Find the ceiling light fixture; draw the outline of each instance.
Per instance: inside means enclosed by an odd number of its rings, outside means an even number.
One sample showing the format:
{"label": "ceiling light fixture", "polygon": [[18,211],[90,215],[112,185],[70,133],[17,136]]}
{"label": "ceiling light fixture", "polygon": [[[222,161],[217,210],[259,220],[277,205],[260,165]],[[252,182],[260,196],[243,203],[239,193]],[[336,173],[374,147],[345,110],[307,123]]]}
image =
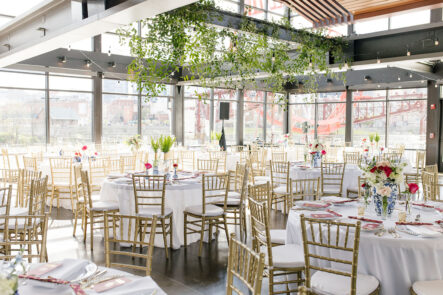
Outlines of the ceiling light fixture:
{"label": "ceiling light fixture", "polygon": [[434,41],[434,45],[437,46],[439,45],[439,41],[437,37]]}
{"label": "ceiling light fixture", "polygon": [[116,64],[113,60],[113,62],[108,63],[109,67],[116,68]]}
{"label": "ceiling light fixture", "polygon": [[70,51],[71,51],[71,45],[69,43],[67,50]]}
{"label": "ceiling light fixture", "polygon": [[67,61],[67,60],[66,56],[61,56],[63,57],[59,57],[59,62],[64,63],[68,62]]}
{"label": "ceiling light fixture", "polygon": [[364,77],[365,82],[366,81],[370,81],[371,79],[371,77],[367,75]]}
{"label": "ceiling light fixture", "polygon": [[85,63],[86,67],[88,67],[89,68],[91,64],[91,61],[90,60],[86,60]]}
{"label": "ceiling light fixture", "polygon": [[108,52],[107,51],[108,56],[111,56],[111,47],[109,47]]}

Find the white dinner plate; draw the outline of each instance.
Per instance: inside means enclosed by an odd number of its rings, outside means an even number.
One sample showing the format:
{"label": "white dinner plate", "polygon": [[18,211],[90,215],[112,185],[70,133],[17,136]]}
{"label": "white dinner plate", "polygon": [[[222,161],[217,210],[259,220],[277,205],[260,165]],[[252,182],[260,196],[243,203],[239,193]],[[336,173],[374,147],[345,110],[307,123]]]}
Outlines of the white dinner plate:
{"label": "white dinner plate", "polygon": [[311,210],[315,211],[324,210],[330,207],[332,205],[329,203],[320,202],[310,201],[296,201],[295,204],[297,207],[306,210]]}
{"label": "white dinner plate", "polygon": [[332,196],[328,196],[326,197],[322,197],[321,200],[326,202],[331,203],[335,206],[342,206],[351,205],[355,203],[356,199],[347,198],[341,197]]}
{"label": "white dinner plate", "polygon": [[363,225],[362,223],[361,229],[362,231],[371,232],[379,230],[383,228],[383,224],[381,223],[364,223]]}

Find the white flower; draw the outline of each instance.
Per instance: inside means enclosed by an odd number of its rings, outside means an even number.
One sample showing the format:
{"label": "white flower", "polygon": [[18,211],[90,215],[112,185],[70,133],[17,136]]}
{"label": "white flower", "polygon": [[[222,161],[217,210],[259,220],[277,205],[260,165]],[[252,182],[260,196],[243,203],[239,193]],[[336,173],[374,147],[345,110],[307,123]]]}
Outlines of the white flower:
{"label": "white flower", "polygon": [[392,190],[390,189],[392,188],[388,187],[384,186],[385,187],[377,188],[377,193],[381,195],[382,196],[388,196],[390,195]]}
{"label": "white flower", "polygon": [[0,294],[11,295],[13,295],[15,292],[17,288],[17,276],[16,278],[15,276],[10,279],[6,279],[5,277],[0,278]]}

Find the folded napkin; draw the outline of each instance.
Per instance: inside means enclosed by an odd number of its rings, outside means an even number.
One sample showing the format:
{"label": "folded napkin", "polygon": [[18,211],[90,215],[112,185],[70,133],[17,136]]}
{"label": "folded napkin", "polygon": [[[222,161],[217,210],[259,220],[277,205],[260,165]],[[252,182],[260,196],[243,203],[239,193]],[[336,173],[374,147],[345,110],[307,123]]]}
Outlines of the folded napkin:
{"label": "folded napkin", "polygon": [[407,229],[415,234],[420,235],[424,237],[434,237],[439,236],[442,234],[429,228],[425,227],[421,227],[414,225],[406,225]]}
{"label": "folded napkin", "polygon": [[58,279],[50,277],[48,278],[43,278],[35,276],[29,275],[19,275],[19,278],[26,279],[43,282],[50,283],[52,283],[56,285],[66,285],[70,287],[74,292],[75,295],[86,295],[85,291],[81,288],[80,284],[74,284],[68,281]]}
{"label": "folded napkin", "polygon": [[330,213],[338,217],[342,217],[342,215],[332,210],[329,209],[325,210],[329,213]]}
{"label": "folded napkin", "polygon": [[358,220],[367,222],[380,223],[380,224],[384,222],[380,220],[376,220],[363,217],[352,216],[348,216],[349,219],[356,219]]}
{"label": "folded napkin", "polygon": [[314,218],[321,218],[319,219],[328,218],[332,218],[336,216],[334,214],[326,213],[314,213],[309,215],[311,216],[309,217]]}
{"label": "folded napkin", "polygon": [[330,204],[326,204],[314,203],[303,203],[302,205],[303,207],[318,208],[326,208],[330,206]]}
{"label": "folded napkin", "polygon": [[438,212],[443,213],[443,209],[441,208],[435,208]]}
{"label": "folded napkin", "polygon": [[423,203],[412,203],[412,205],[417,206],[423,207],[426,208],[433,208],[435,207],[431,205],[427,205]]}
{"label": "folded napkin", "polygon": [[432,225],[432,223],[428,223],[416,222],[396,222],[396,225],[412,225],[417,226],[428,225]]}
{"label": "folded napkin", "polygon": [[330,196],[328,197],[323,197],[322,200],[325,201],[330,202],[334,204],[341,204],[350,202],[354,202],[357,200],[355,199],[344,198],[342,197]]}
{"label": "folded napkin", "polygon": [[92,295],[92,294],[115,295],[121,295],[144,294],[151,294],[157,289],[156,295],[166,295],[156,284],[151,277],[141,277],[143,278],[136,279],[122,285],[114,288],[102,293],[88,292]]}
{"label": "folded napkin", "polygon": [[88,260],[70,259],[65,259],[61,262],[61,266],[56,268],[51,271],[50,271],[43,275],[45,277],[50,277],[48,276],[58,279],[68,281],[74,280],[75,279],[85,271],[85,267],[90,263]]}

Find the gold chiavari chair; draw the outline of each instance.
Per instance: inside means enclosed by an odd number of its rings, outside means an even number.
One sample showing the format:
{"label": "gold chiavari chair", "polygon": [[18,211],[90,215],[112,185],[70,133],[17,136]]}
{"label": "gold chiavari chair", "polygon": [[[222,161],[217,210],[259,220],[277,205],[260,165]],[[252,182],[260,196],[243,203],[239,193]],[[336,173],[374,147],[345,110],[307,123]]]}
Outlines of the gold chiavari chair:
{"label": "gold chiavari chair", "polygon": [[251,224],[253,243],[253,249],[258,252],[265,251],[265,268],[264,275],[269,278],[269,294],[290,294],[297,291],[296,287],[304,282],[302,275],[304,271],[304,262],[302,249],[293,244],[288,244],[276,246],[272,245],[269,227],[269,213],[266,202],[258,202],[249,197],[249,204],[251,212]]}
{"label": "gold chiavari chair", "polygon": [[77,224],[79,216],[82,218],[82,222],[81,227],[83,230],[84,226],[84,218],[83,214],[84,212],[85,200],[84,191],[81,172],[82,170],[82,165],[80,164],[74,166],[74,180],[76,199],[76,205],[73,209],[74,218],[73,235],[75,238],[77,228]]}
{"label": "gold chiavari chair", "polygon": [[421,180],[421,172],[425,169],[426,163],[426,152],[424,151],[416,151],[416,158],[415,169],[414,173],[404,173],[406,183],[416,183],[418,184]]}
{"label": "gold chiavari chair", "polygon": [[30,190],[28,212],[29,215],[43,215],[46,213],[45,210],[46,198],[47,190],[48,176],[43,177],[45,178],[34,179],[31,181]]}
{"label": "gold chiavari chair", "polygon": [[15,258],[18,253],[22,252],[22,257],[30,262],[34,259],[36,259],[40,262],[47,262],[47,254],[46,249],[48,214],[43,215],[24,215],[10,216],[0,215],[0,225],[3,225],[4,231],[3,239],[0,239],[0,250],[4,255],[0,256],[0,260],[11,260]]}
{"label": "gold chiavari chair", "polygon": [[320,196],[342,196],[343,181],[346,164],[344,163],[328,163],[322,162],[321,167],[321,185]]}
{"label": "gold chiavari chair", "polygon": [[440,294],[443,289],[443,280],[431,280],[427,281],[418,281],[414,282],[410,289],[410,294],[413,295],[425,295]]}
{"label": "gold chiavari chair", "polygon": [[272,152],[271,157],[272,162],[287,162],[287,153],[285,152]]}
{"label": "gold chiavari chair", "polygon": [[250,171],[249,176],[249,180],[253,185],[263,183],[270,181],[270,177],[266,175],[266,171],[265,166],[262,166],[260,162],[253,163],[253,161],[249,160],[248,159],[247,163],[249,171]]}
{"label": "gold chiavari chair", "polygon": [[12,185],[8,185],[7,187],[0,188],[0,216],[3,215],[10,215],[10,211],[12,192]]}
{"label": "gold chiavari chair", "polygon": [[388,152],[390,153],[384,153],[382,156],[382,160],[386,160],[393,163],[400,163],[402,158],[402,154],[400,153],[392,152]]}
{"label": "gold chiavari chair", "polygon": [[[152,265],[152,261],[154,246],[154,242],[157,223],[157,216],[149,217],[122,215],[116,213],[106,212],[104,216],[104,225],[106,267],[120,267],[145,271],[146,276],[151,275]],[[122,263],[112,262],[113,256],[125,257],[129,257],[146,260],[146,264],[142,266],[134,263]],[[124,251],[121,249],[116,249],[121,243],[125,243],[133,245],[132,251]],[[135,252],[135,247],[140,247],[140,253]],[[142,250],[144,247],[148,247],[146,253]]]}
{"label": "gold chiavari chair", "polygon": [[[248,185],[248,198],[252,199],[257,202],[261,203],[265,202],[269,211],[268,214],[270,218],[270,210],[272,192],[270,182],[265,182],[267,183],[255,185]],[[285,244],[286,240],[286,229],[270,229],[270,238],[272,246]]]}
{"label": "gold chiavari chair", "polygon": [[389,151],[395,153],[397,153],[403,155],[405,148],[404,144],[393,148],[389,148]]}
{"label": "gold chiavari chair", "polygon": [[289,205],[291,208],[295,202],[293,201],[306,200],[307,197],[314,200],[318,200],[319,198],[320,178],[314,178],[312,179],[302,179],[290,180],[290,185],[291,199]]}
{"label": "gold chiavari chair", "polygon": [[225,151],[210,151],[209,154],[209,159],[212,160],[218,160],[218,164],[217,173],[219,172],[222,173],[226,173],[226,168],[227,152]]}
{"label": "gold chiavari chair", "polygon": [[127,172],[128,171],[135,171],[136,169],[136,156],[121,156],[120,159],[120,172],[123,173]]}
{"label": "gold chiavari chair", "polygon": [[218,165],[219,161],[218,159],[213,159],[209,160],[205,159],[197,159],[197,169],[199,172],[208,173],[217,173],[218,169]]}
{"label": "gold chiavari chair", "polygon": [[348,164],[352,164],[359,165],[361,161],[361,157],[360,152],[349,152],[343,151],[343,159],[344,163]]}
{"label": "gold chiavari chair", "polygon": [[238,152],[242,152],[245,148],[244,146],[238,145],[232,145],[231,147],[230,145],[231,152],[235,152],[234,153]]}
{"label": "gold chiavari chair", "polygon": [[[209,231],[209,240],[211,242],[213,226],[224,229],[227,239],[229,237],[225,212],[227,206],[226,202],[229,189],[229,178],[227,174],[205,175],[203,173],[202,180],[202,205],[186,207],[184,211],[184,240],[185,248],[187,245],[187,235],[189,234],[200,233],[199,257],[201,257],[203,244],[204,232]],[[224,208],[214,205],[220,201],[220,197],[225,199]],[[188,221],[188,217],[193,218]],[[209,227],[205,227],[208,223]]]}
{"label": "gold chiavari chair", "polygon": [[[73,161],[71,157],[60,157],[58,158],[49,158],[51,173],[51,193],[50,208],[49,213],[53,212],[52,211],[53,203],[54,196],[57,200],[57,208],[60,208],[60,199],[70,199],[72,208],[74,211],[75,205],[75,197],[73,179]],[[69,197],[64,197],[60,195],[64,193],[69,193]]]}
{"label": "gold chiavari chair", "polygon": [[196,165],[195,152],[193,151],[180,151],[179,154],[179,165],[181,170],[186,171],[195,171],[196,169]]}
{"label": "gold chiavari chair", "polygon": [[[325,293],[333,295],[340,295],[347,294],[354,295],[358,294],[365,295],[374,295],[379,294],[380,285],[378,279],[372,276],[357,273],[358,255],[360,239],[360,231],[361,225],[359,221],[355,224],[307,218],[303,215],[300,215],[303,241],[306,270],[306,288],[312,288],[321,294]],[[316,271],[311,277],[312,270]],[[341,267],[336,270],[337,264]]]}
{"label": "gold chiavari chair", "polygon": [[252,250],[235,238],[235,234],[231,234],[229,245],[229,249],[227,273],[227,284],[226,295],[238,294],[245,295],[234,285],[234,278],[244,284],[250,292],[247,294],[257,295],[261,295],[262,282],[265,258],[264,253],[257,253]]}
{"label": "gold chiavari chair", "polygon": [[16,206],[23,207],[27,207],[28,205],[29,198],[31,186],[31,182],[34,180],[40,179],[42,174],[41,171],[32,170],[24,169],[20,169],[19,172],[19,178],[17,190],[17,194],[18,198],[16,200]]}
{"label": "gold chiavari chair", "polygon": [[359,176],[358,179],[358,184],[357,197],[359,198],[363,198],[365,193],[365,188],[361,186],[364,185],[362,184],[369,185],[366,182],[366,178]]}
{"label": "gold chiavari chair", "polygon": [[96,159],[89,158],[89,168],[88,166],[90,180],[90,184],[93,191],[100,191],[101,187],[102,184],[107,175],[107,167],[106,167],[109,160],[109,158],[103,158],[99,157],[101,158],[94,158]]}
{"label": "gold chiavari chair", "polygon": [[38,165],[37,158],[33,157],[31,157],[23,156],[23,159],[24,169],[36,171],[38,171]]}
{"label": "gold chiavari chair", "polygon": [[[83,199],[85,204],[83,214],[83,219],[84,243],[86,240],[88,223],[90,227],[90,245],[92,251],[93,249],[94,229],[103,229],[103,226],[102,226],[105,213],[111,213],[119,211],[119,204],[112,202],[98,201],[94,202],[92,195],[92,191],[89,184],[89,179],[88,172],[81,170],[81,178],[82,184],[80,192],[82,193],[81,199]],[[94,226],[100,224],[99,228]]]}
{"label": "gold chiavari chair", "polygon": [[[135,211],[137,216],[148,217],[157,216],[157,222],[161,225],[161,229],[157,229],[156,234],[161,233],[163,237],[164,246],[167,260],[169,257],[169,253],[168,248],[174,246],[173,245],[173,212],[171,208],[165,206],[166,176],[139,174],[132,174],[133,183],[133,187],[135,198]],[[167,239],[169,234],[169,247]]]}
{"label": "gold chiavari chair", "polygon": [[438,174],[433,172],[422,171],[422,176],[423,197],[425,201],[441,201],[440,198],[438,180]]}
{"label": "gold chiavari chair", "polygon": [[239,152],[240,157],[239,161],[241,164],[245,164],[249,158],[249,154],[250,154],[249,150],[243,150]]}
{"label": "gold chiavari chair", "polygon": [[118,174],[122,173],[121,170],[121,162],[120,158],[116,159],[107,158],[107,160],[105,160],[106,164],[106,175],[118,173]]}
{"label": "gold chiavari chair", "polygon": [[288,201],[291,195],[290,188],[290,180],[289,176],[290,168],[290,162],[283,162],[271,161],[270,164],[271,179],[272,191],[272,205],[274,205],[276,210],[279,203],[283,203],[283,210],[286,215],[288,211]]}
{"label": "gold chiavari chair", "polygon": [[424,171],[428,172],[437,173],[438,173],[438,168],[437,164],[432,164],[434,165],[426,165],[424,169]]}

